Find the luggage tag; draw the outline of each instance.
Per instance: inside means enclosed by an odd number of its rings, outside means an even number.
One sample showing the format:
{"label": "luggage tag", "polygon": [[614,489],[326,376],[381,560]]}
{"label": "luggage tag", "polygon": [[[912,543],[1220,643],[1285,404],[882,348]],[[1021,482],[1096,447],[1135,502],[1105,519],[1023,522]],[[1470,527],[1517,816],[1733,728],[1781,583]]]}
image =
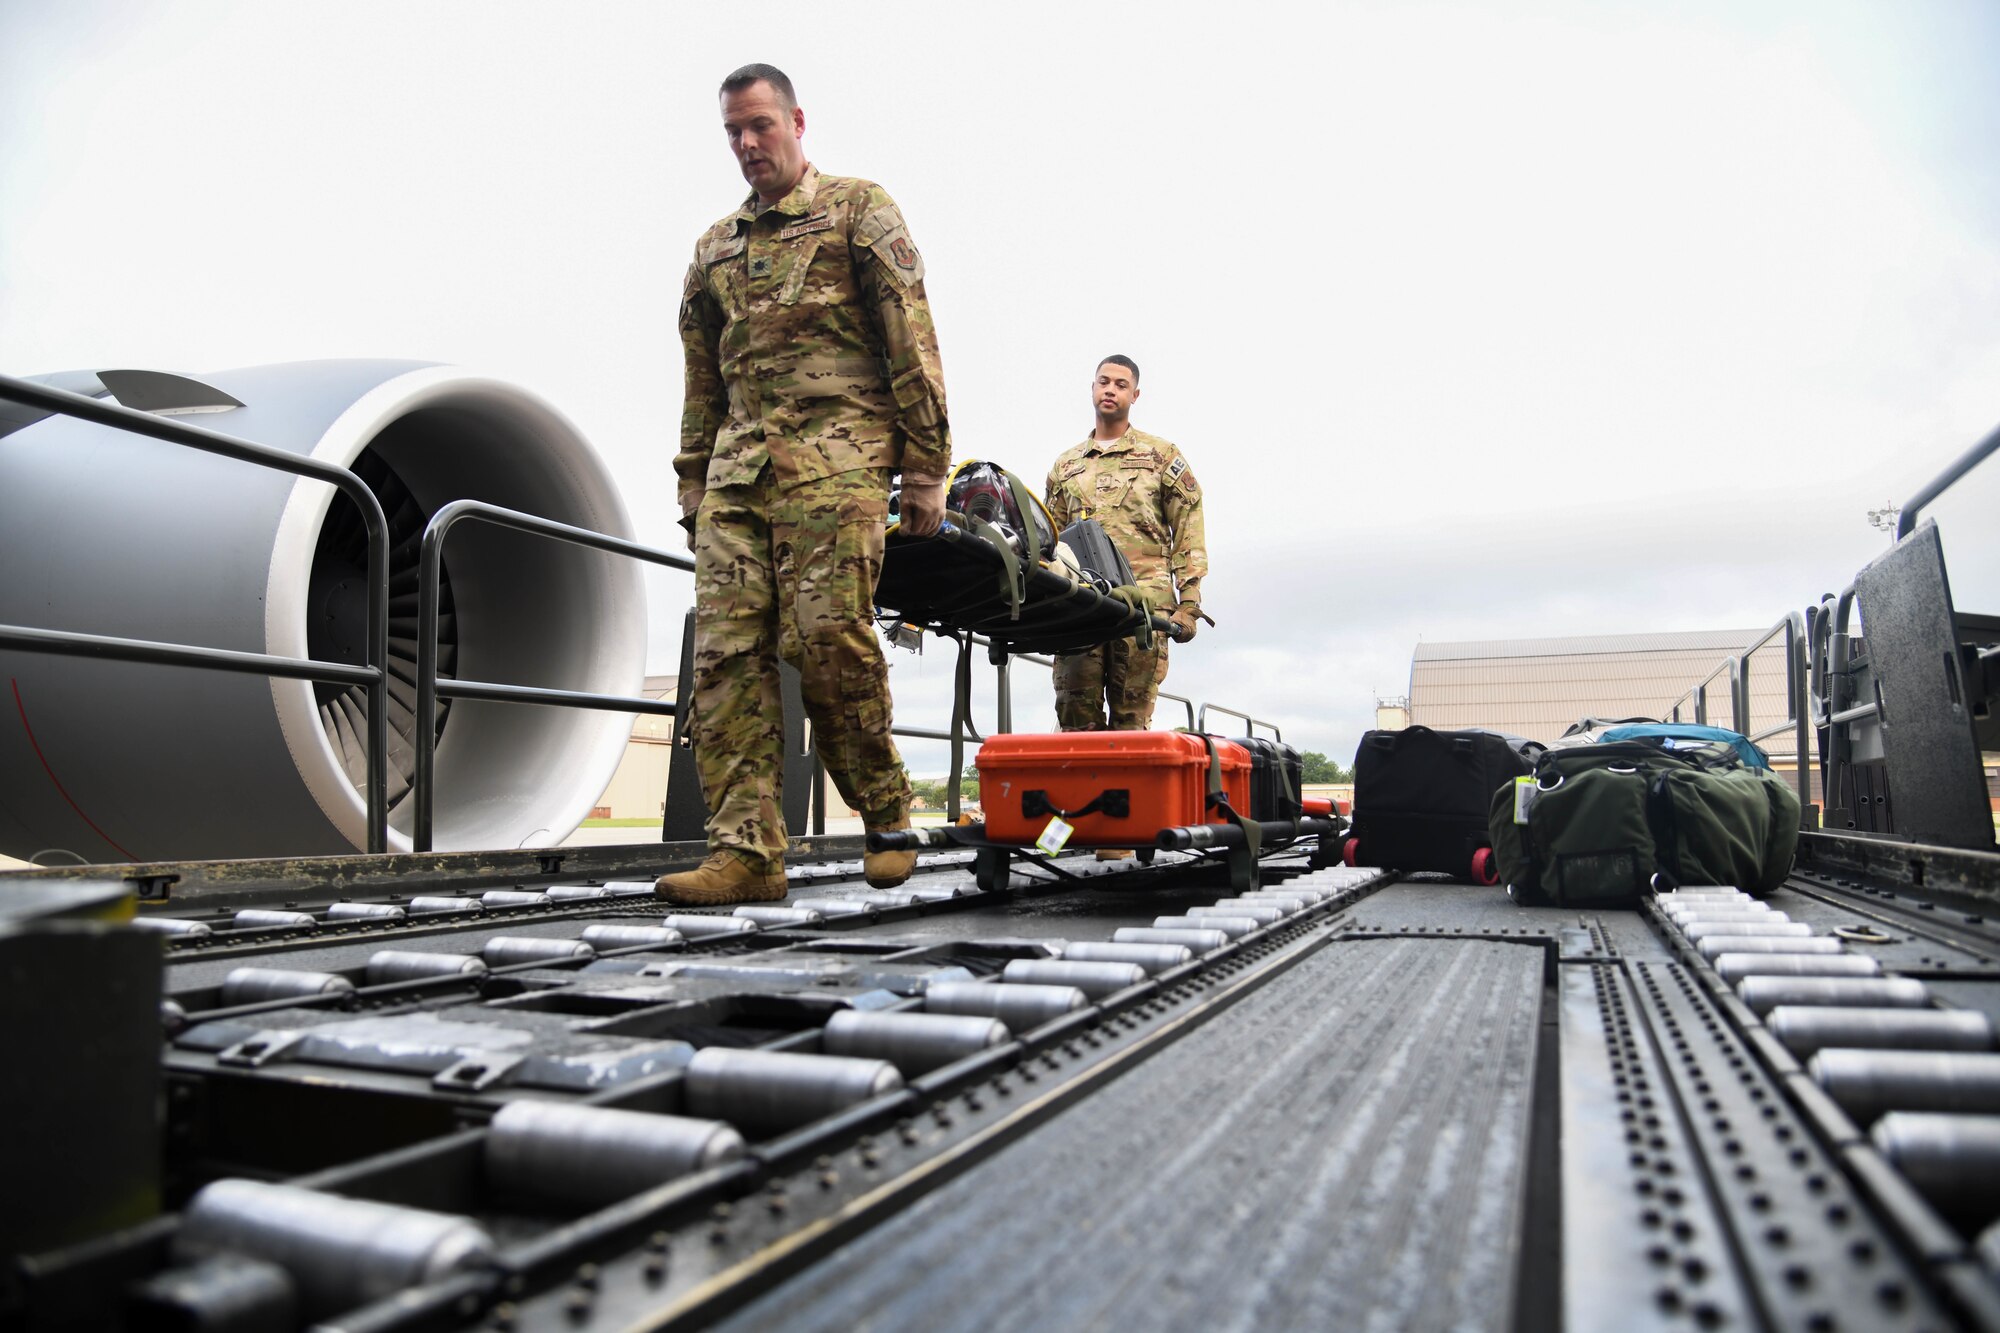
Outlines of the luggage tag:
{"label": "luggage tag", "polygon": [[1073,832],[1074,828],[1059,817],[1052,816],[1049,822],[1035,842],[1035,846],[1046,855],[1053,856],[1059,853]]}
{"label": "luggage tag", "polygon": [[1533,807],[1537,803],[1541,790],[1535,777],[1531,776],[1514,778],[1514,803],[1513,822],[1517,825],[1525,826],[1529,823]]}

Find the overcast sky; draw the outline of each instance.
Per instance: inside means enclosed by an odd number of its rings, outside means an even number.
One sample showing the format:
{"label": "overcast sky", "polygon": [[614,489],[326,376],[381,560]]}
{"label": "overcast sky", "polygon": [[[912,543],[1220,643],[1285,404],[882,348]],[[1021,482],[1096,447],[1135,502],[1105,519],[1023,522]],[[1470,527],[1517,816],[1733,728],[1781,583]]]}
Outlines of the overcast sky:
{"label": "overcast sky", "polygon": [[[1185,5],[760,5],[0,0],[0,371],[139,366],[190,372],[326,356],[406,357],[469,364],[538,390],[576,420],[613,468],[643,541],[674,545],[671,471],[682,382],[674,312],[694,237],[744,193],[718,125],[714,86],[736,64],[763,59],[789,70],[807,114],[807,153],[823,170],[881,180],[901,203],[927,263],[959,456],[996,458],[1038,485],[1056,454],[1090,428],[1086,383],[1098,357],[1124,351],[1145,369],[1136,424],[1182,444],[1206,490],[1214,629],[1175,654],[1168,689],[1272,718],[1301,747],[1349,756],[1378,694],[1402,694],[1417,641],[1762,626],[1845,582],[1885,542],[1865,513],[1900,500],[2000,420],[2000,6],[1981,0],[1760,3]],[[2000,463],[1938,510],[1961,606],[2000,612]],[[950,654],[893,655],[900,717],[938,726]],[[649,575],[654,671],[673,670],[688,580]],[[1025,667],[1018,726],[1046,715],[1045,674]]]}

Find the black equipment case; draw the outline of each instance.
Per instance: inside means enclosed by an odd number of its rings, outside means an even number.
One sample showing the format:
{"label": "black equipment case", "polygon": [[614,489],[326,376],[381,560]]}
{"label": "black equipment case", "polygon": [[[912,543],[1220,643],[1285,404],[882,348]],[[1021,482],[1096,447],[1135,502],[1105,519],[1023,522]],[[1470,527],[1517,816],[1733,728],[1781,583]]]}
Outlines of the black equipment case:
{"label": "black equipment case", "polygon": [[1251,760],[1249,817],[1261,821],[1295,820],[1301,816],[1301,788],[1303,769],[1300,752],[1294,747],[1272,739],[1245,737],[1230,737],[1232,741],[1248,750]]}
{"label": "black equipment case", "polygon": [[1495,790],[1533,772],[1533,754],[1542,748],[1535,742],[1484,730],[1440,731],[1414,725],[1401,731],[1372,730],[1363,735],[1354,759],[1355,787],[1351,834],[1343,850],[1347,864],[1446,873],[1483,884],[1499,883],[1487,823]]}

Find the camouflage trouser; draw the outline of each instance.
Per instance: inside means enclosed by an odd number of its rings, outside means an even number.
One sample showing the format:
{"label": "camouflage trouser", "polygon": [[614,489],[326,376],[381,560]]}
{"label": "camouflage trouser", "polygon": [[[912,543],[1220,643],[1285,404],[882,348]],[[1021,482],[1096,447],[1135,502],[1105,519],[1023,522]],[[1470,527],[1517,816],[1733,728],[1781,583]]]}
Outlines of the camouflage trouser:
{"label": "camouflage trouser", "polygon": [[778,656],[798,669],[816,747],[842,798],[872,825],[893,822],[908,811],[908,777],[890,734],[891,710],[887,667],[872,619],[872,594],[881,568],[888,489],[886,469],[857,470],[779,490],[768,467],[754,485],[713,488],[704,494],[697,517],[694,703],[696,760],[707,805],[709,844],[768,860],[782,855],[787,841],[781,801],[783,750]]}
{"label": "camouflage trouser", "polygon": [[[1168,638],[1155,634],[1151,648],[1143,648],[1136,638],[1115,640],[1081,653],[1056,655],[1054,677],[1058,726],[1063,731],[1094,730],[1141,730],[1149,727],[1157,696],[1167,672]],[[1108,703],[1109,725],[1105,722]]]}

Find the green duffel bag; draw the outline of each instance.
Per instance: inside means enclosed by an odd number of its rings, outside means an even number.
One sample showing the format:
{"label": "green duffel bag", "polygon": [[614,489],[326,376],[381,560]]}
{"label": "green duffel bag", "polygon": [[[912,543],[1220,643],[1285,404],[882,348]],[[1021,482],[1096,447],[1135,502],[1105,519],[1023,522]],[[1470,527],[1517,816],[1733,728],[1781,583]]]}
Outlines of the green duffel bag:
{"label": "green duffel bag", "polygon": [[1630,907],[1649,891],[1681,885],[1733,885],[1760,896],[1775,890],[1789,872],[1798,839],[1800,807],[1796,793],[1774,774],[1746,767],[1727,745],[1672,751],[1630,742],[1547,750],[1537,760],[1535,774],[1496,790],[1489,812],[1489,829],[1502,881],[1523,905]]}

